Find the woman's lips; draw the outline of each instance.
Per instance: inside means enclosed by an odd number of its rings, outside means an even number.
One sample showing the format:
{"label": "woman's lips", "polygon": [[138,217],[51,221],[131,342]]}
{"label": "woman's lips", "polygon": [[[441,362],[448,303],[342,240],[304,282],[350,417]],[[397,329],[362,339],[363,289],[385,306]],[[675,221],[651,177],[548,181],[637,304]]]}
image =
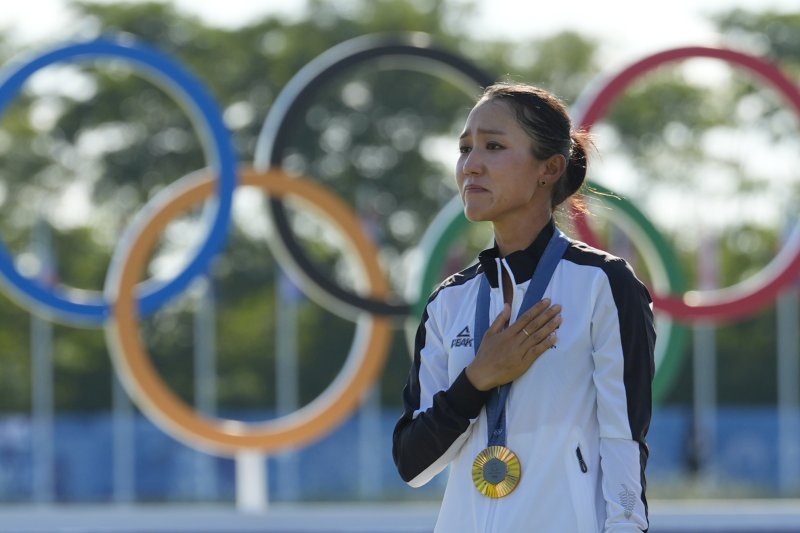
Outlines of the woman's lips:
{"label": "woman's lips", "polygon": [[464,187],[464,192],[467,193],[475,193],[488,192],[488,190],[482,187],[475,185],[468,185]]}

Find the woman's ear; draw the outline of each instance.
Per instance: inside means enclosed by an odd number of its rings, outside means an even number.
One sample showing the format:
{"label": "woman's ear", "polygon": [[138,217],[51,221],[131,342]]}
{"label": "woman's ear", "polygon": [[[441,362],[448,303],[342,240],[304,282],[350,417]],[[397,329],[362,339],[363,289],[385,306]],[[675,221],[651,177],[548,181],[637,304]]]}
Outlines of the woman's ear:
{"label": "woman's ear", "polygon": [[566,159],[562,154],[553,154],[545,163],[545,171],[548,181],[554,181],[561,177],[561,175],[565,172],[567,164]]}
{"label": "woman's ear", "polygon": [[543,169],[539,179],[539,183],[541,186],[545,186],[549,184],[553,184],[562,176],[566,169],[566,160],[564,156],[560,154],[555,154],[544,161]]}

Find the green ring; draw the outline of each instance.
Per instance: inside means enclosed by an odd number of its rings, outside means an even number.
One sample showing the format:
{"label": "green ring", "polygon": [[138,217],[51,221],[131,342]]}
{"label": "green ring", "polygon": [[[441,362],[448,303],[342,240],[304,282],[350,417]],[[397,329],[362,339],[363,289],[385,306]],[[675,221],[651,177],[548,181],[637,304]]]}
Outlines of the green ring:
{"label": "green ring", "polygon": [[[640,229],[653,246],[653,256],[645,252],[643,255],[651,268],[648,258],[659,261],[663,265],[669,294],[681,294],[687,290],[687,281],[680,262],[672,247],[660,232],[633,203],[617,195],[607,188],[590,181],[588,189],[589,195],[619,209],[615,213],[621,213],[624,217],[616,221],[631,223],[632,227]],[[653,401],[656,405],[661,402],[670,389],[678,375],[685,352],[688,330],[686,326],[667,317],[668,331],[666,342],[656,345],[656,372],[653,384]],[[658,348],[664,346],[663,350]]]}

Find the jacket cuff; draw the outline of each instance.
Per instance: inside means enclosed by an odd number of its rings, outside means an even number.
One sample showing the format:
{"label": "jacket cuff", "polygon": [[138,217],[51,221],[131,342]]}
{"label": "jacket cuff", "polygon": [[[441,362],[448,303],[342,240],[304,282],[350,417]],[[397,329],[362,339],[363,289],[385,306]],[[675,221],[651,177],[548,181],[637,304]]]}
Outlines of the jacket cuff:
{"label": "jacket cuff", "polygon": [[450,387],[445,393],[448,403],[454,411],[465,418],[474,419],[478,417],[489,396],[490,391],[482,391],[474,387],[467,377],[463,369]]}

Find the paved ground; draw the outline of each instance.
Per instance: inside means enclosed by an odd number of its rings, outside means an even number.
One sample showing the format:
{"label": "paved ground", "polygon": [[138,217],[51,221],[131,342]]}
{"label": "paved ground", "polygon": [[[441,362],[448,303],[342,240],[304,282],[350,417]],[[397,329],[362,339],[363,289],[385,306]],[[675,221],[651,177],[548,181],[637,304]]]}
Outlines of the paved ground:
{"label": "paved ground", "polygon": [[[0,533],[241,533],[252,532],[279,533],[431,533],[435,520],[437,505],[415,504],[349,504],[277,504],[260,513],[242,513],[231,507],[208,505],[197,506],[119,505],[97,506],[0,506]],[[733,500],[729,501],[655,501],[651,503],[651,533],[782,533],[787,532],[800,533],[800,500]]]}

